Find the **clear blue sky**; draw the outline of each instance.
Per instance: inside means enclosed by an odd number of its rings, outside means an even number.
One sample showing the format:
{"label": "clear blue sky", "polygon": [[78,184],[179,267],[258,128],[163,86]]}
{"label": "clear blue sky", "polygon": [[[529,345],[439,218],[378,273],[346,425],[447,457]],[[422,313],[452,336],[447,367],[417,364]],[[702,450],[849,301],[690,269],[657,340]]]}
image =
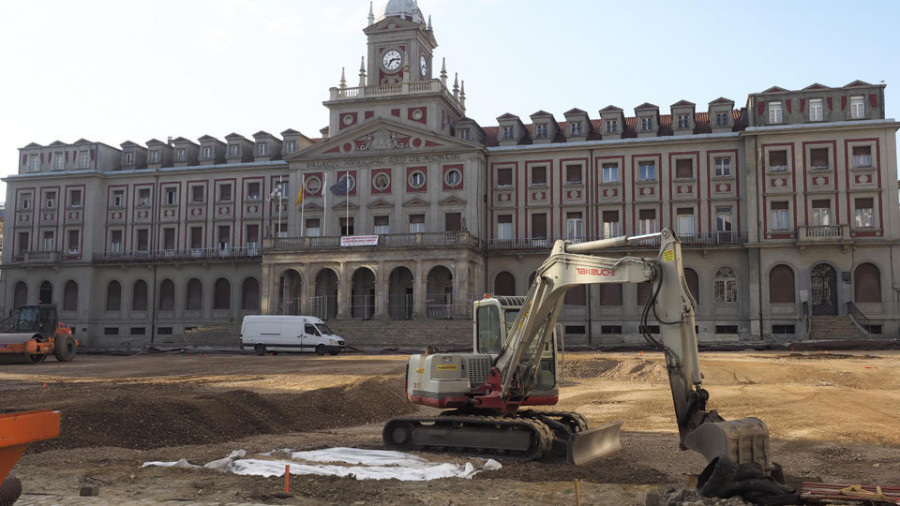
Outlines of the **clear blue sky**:
{"label": "clear blue sky", "polygon": [[[0,177],[17,172],[18,149],[30,143],[73,142],[81,138],[113,145],[182,136],[193,140],[208,134],[221,139],[233,132],[249,137],[260,129],[276,134],[290,127],[315,138],[328,121],[323,103],[345,67],[349,86],[356,86],[361,59],[366,53],[367,0],[43,0],[5,2],[0,9]],[[496,118],[508,111],[524,118],[541,109],[562,120],[564,112],[576,106],[594,117],[609,104],[630,112],[642,102],[653,102],[664,111],[680,99],[690,100],[704,111],[708,102],[724,95],[743,107],[748,94],[776,85],[794,90],[815,82],[838,87],[858,79],[872,83],[886,82],[887,118],[900,118],[900,1],[782,1],[733,2],[711,1],[419,0],[422,12],[431,18],[438,44],[435,66],[445,57],[448,72],[466,82],[467,114],[484,126],[496,124]],[[376,16],[387,2],[376,0]]]}

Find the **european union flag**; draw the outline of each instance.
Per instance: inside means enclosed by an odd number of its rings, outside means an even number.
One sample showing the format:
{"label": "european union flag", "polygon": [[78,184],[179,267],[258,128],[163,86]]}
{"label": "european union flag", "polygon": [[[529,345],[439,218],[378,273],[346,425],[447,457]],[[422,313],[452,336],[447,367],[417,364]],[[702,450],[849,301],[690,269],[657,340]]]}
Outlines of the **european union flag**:
{"label": "european union flag", "polygon": [[350,178],[345,173],[334,185],[330,186],[330,190],[333,195],[348,195],[350,188]]}

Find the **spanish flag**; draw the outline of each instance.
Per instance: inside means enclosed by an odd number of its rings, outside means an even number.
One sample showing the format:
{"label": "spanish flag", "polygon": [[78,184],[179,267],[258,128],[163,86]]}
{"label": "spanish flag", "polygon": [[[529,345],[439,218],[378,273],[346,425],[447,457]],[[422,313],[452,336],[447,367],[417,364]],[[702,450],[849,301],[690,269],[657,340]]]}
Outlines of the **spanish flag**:
{"label": "spanish flag", "polygon": [[295,205],[301,205],[303,201],[304,191],[305,193],[305,187],[304,189],[305,184],[301,183],[301,184],[298,196],[296,200]]}

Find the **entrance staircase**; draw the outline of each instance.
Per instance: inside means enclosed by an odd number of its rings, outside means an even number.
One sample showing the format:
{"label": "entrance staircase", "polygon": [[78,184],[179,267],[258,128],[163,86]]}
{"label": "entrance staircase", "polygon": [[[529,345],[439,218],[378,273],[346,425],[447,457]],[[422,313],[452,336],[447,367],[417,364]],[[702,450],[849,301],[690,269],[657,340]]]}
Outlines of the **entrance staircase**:
{"label": "entrance staircase", "polygon": [[854,323],[850,317],[846,316],[810,316],[810,327],[809,340],[848,340],[863,339],[870,338],[867,334],[861,331]]}

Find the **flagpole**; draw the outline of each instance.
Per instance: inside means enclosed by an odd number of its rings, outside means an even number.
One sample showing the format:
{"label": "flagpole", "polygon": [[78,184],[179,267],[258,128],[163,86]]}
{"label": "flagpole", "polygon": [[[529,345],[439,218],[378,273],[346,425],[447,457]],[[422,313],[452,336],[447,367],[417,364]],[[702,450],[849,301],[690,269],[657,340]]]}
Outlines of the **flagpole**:
{"label": "flagpole", "polygon": [[282,180],[282,176],[280,174],[278,186],[279,190],[277,194],[278,196],[277,204],[278,206],[278,211],[277,232],[276,237],[280,239],[282,212],[282,207],[281,202],[283,190]]}
{"label": "flagpole", "polygon": [[326,228],[328,220],[328,213],[327,196],[329,187],[327,183],[327,173],[323,173],[323,179],[322,192],[323,196],[324,216],[324,221],[320,226],[321,233],[323,236],[326,232]]}
{"label": "flagpole", "polygon": [[301,174],[301,187],[300,191],[301,199],[301,227],[300,225],[301,233],[301,237],[305,237],[305,201],[305,174]]}
{"label": "flagpole", "polygon": [[346,210],[346,219],[345,226],[347,231],[349,232],[349,180],[350,182],[349,175],[349,171],[345,173],[345,188]]}

